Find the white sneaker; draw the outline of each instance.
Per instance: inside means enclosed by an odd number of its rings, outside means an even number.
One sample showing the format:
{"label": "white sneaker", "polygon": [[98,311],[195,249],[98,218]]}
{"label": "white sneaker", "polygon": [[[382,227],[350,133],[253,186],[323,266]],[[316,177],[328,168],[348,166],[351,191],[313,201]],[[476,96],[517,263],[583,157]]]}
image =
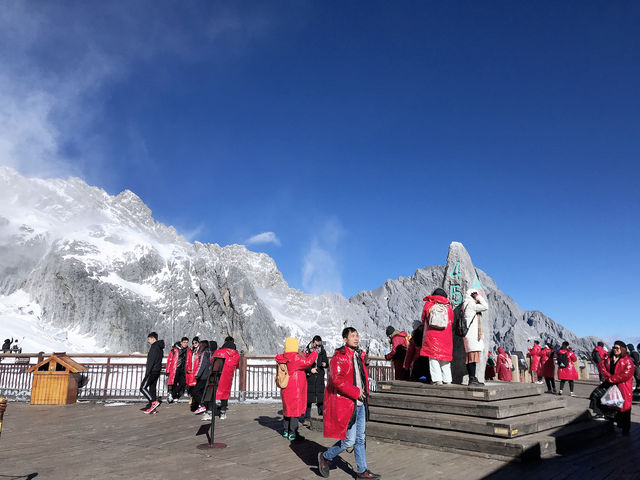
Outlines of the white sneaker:
{"label": "white sneaker", "polygon": [[210,413],[206,413],[202,416],[201,420],[204,421],[211,421],[212,419],[212,414]]}
{"label": "white sneaker", "polygon": [[220,414],[220,420],[222,420],[226,419],[226,411],[221,411]]}
{"label": "white sneaker", "polygon": [[167,403],[172,404],[174,400],[170,392],[167,397]]}

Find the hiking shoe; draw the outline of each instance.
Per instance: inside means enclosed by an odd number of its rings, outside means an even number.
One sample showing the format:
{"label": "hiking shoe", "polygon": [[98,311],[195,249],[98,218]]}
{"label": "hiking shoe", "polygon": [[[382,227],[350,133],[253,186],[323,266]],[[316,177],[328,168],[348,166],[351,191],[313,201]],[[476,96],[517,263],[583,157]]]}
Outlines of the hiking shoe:
{"label": "hiking shoe", "polygon": [[206,407],[204,406],[199,406],[194,412],[195,415],[198,415],[204,413],[206,411]]}
{"label": "hiking shoe", "polygon": [[222,420],[226,419],[226,412],[227,411],[223,410],[221,411],[220,412],[220,417],[219,415],[220,420]]}
{"label": "hiking shoe", "polygon": [[370,479],[377,480],[381,478],[380,475],[374,473],[367,469],[363,472],[356,475],[356,478]]}
{"label": "hiking shoe", "polygon": [[320,475],[325,478],[328,478],[330,473],[330,462],[326,459],[324,458],[323,453],[322,451],[318,453],[318,470]]}
{"label": "hiking shoe", "polygon": [[151,406],[145,410],[144,411],[145,414],[150,414],[154,412],[158,407],[159,406],[159,402],[157,401],[153,401],[155,402],[152,402]]}
{"label": "hiking shoe", "polygon": [[480,382],[476,377],[473,377],[469,380],[468,385],[469,386],[484,386],[484,383]]}

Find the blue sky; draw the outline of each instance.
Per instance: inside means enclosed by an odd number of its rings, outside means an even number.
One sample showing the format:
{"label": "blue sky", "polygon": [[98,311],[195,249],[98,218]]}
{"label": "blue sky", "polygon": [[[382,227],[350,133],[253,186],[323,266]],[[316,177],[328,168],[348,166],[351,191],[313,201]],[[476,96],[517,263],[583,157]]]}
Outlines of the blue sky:
{"label": "blue sky", "polygon": [[429,265],[444,263],[450,241],[462,241],[476,264],[525,309],[538,309],[581,335],[638,335],[635,301],[640,294],[634,272],[640,271],[639,236],[640,66],[640,5],[636,2],[238,2],[146,2],[88,2],[8,3],[0,15],[0,116],[0,162],[31,176],[77,176],[114,194],[127,188],[141,196],[159,221],[175,226],[190,239],[221,244],[242,243],[273,256],[289,285],[309,292],[338,291],[348,296]]}

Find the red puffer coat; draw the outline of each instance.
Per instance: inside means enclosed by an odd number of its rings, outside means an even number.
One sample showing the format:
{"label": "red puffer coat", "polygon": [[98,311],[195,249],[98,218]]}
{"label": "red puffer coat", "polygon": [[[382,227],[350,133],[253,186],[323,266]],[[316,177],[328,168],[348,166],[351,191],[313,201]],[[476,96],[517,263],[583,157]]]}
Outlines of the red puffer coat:
{"label": "red puffer coat", "polygon": [[[345,440],[346,436],[348,425],[353,414],[360,391],[355,385],[354,362],[354,350],[344,346],[336,350],[330,361],[330,365],[327,386],[325,390],[324,407],[324,437]],[[364,368],[365,377],[362,381],[367,396],[369,392],[368,381],[368,373],[365,364],[366,354],[363,350],[360,355]]]}
{"label": "red puffer coat", "polygon": [[612,360],[610,357],[603,360],[600,364],[604,379],[604,380],[617,385],[624,398],[624,404],[620,411],[627,411],[631,409],[632,405],[634,364],[629,355],[625,355],[619,359],[615,366],[614,374],[610,374],[610,365]]}
{"label": "red puffer coat", "polygon": [[512,371],[510,367],[510,357],[507,355],[502,347],[498,347],[498,355],[496,361],[496,367],[497,375],[499,380],[508,382],[512,381]]}
{"label": "red puffer coat", "polygon": [[278,364],[282,363],[287,365],[287,370],[289,374],[289,380],[286,388],[281,390],[283,409],[283,415],[286,417],[298,417],[305,413],[307,402],[307,381],[305,369],[309,368],[316,361],[319,351],[315,350],[307,356],[302,355],[296,352],[290,352],[282,354],[278,354],[274,359]]}
{"label": "red puffer coat", "polygon": [[556,358],[562,353],[566,354],[569,360],[569,365],[564,368],[558,368],[558,379],[563,380],[578,380],[578,374],[573,363],[577,361],[577,358],[574,352],[570,350],[560,349],[557,353]]}
{"label": "red puffer coat", "polygon": [[186,375],[186,381],[188,386],[195,386],[197,382],[195,378],[199,368],[200,362],[200,358],[197,354],[196,355],[190,347],[187,352]]}
{"label": "red puffer coat", "polygon": [[385,355],[385,359],[390,360],[394,366],[395,378],[397,380],[403,380],[407,377],[404,365],[407,352],[407,333],[403,331],[399,331],[391,337],[392,346],[392,350]]}
{"label": "red puffer coat", "polygon": [[173,385],[177,369],[177,365],[179,357],[179,348],[174,346],[170,351],[167,358],[166,369],[167,374],[169,375],[168,380],[168,385]]}
{"label": "red puffer coat", "polygon": [[[424,325],[424,333],[420,356],[424,356],[435,359],[445,361],[451,361],[453,349],[453,335],[452,328],[454,316],[453,310],[448,299],[442,296],[432,295],[424,298],[425,302],[422,314],[422,321]],[[446,329],[438,330],[429,327],[429,311],[435,303],[445,304],[447,307],[449,319]]]}
{"label": "red puffer coat", "polygon": [[530,371],[537,373],[541,362],[541,352],[542,348],[539,344],[535,344],[533,347],[528,350],[528,354],[531,358],[531,362]]}
{"label": "red puffer coat", "polygon": [[544,348],[541,352],[541,357],[540,367],[538,371],[538,376],[546,378],[555,378],[555,368],[554,351],[550,348]]}
{"label": "red puffer coat", "polygon": [[233,380],[234,372],[238,366],[240,358],[239,354],[236,350],[228,348],[222,348],[215,351],[212,358],[212,364],[213,362],[213,358],[224,358],[225,360],[222,373],[220,377],[219,383],[217,388],[216,397],[217,400],[226,400],[229,398]]}

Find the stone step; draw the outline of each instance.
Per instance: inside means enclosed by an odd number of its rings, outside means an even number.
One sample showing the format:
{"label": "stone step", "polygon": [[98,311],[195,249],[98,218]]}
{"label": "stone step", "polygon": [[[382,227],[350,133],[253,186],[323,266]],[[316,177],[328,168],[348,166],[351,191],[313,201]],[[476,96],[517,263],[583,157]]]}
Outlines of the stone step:
{"label": "stone step", "polygon": [[367,424],[367,438],[406,444],[439,450],[460,452],[464,451],[491,457],[504,459],[531,460],[562,454],[590,443],[613,430],[609,422],[599,422],[590,420],[568,425],[543,432],[516,438],[499,438],[471,433],[440,430],[430,428],[418,427],[371,422]]}
{"label": "stone step", "polygon": [[485,386],[470,386],[454,384],[444,385],[431,385],[418,382],[400,381],[385,381],[377,382],[377,391],[381,393],[393,393],[425,396],[462,399],[491,401],[508,399],[539,395],[544,393],[546,389],[545,385],[528,383],[496,382],[487,382]]}
{"label": "stone step", "polygon": [[409,426],[424,427],[443,430],[450,430],[506,438],[515,438],[559,427],[569,423],[576,423],[589,420],[590,416],[587,410],[577,411],[563,408],[498,420],[479,417],[455,415],[441,413],[410,410],[399,410],[394,408],[370,406],[370,421]]}
{"label": "stone step", "polygon": [[499,419],[563,408],[567,405],[565,398],[554,396],[532,396],[493,401],[456,399],[440,397],[428,397],[424,396],[387,393],[372,393],[370,397],[370,406],[393,408],[397,410],[414,410],[421,411]]}

